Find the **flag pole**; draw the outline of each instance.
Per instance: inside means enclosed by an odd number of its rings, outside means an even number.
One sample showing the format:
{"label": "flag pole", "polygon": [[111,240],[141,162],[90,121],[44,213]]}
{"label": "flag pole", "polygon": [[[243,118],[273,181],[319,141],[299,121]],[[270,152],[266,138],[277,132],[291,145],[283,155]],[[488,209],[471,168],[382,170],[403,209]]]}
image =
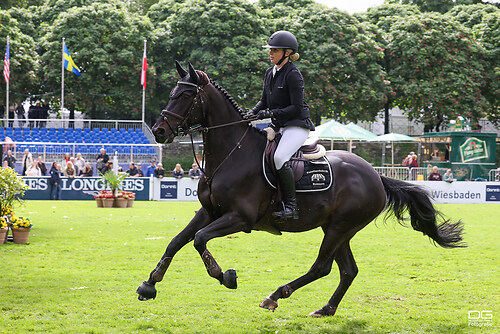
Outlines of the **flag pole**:
{"label": "flag pole", "polygon": [[[10,58],[9,61],[9,78],[6,83],[6,105],[5,109],[6,117],[6,127],[8,126],[9,116],[9,110],[10,112],[9,103],[9,97],[10,79]],[[7,36],[7,46],[9,46],[9,36]],[[10,48],[9,50],[9,59],[10,57]],[[5,64],[4,65],[5,67]]]}
{"label": "flag pole", "polygon": [[[62,41],[62,65],[61,84],[61,111],[60,109],[61,116],[61,120],[63,120],[64,98],[64,61],[65,63],[64,54],[65,39],[63,36]],[[61,121],[63,122],[61,126],[63,126],[64,122],[65,121]]]}
{"label": "flag pole", "polygon": [[[144,79],[143,77],[144,82],[142,86],[143,90],[142,99],[142,123],[146,122],[145,121],[145,95],[146,91],[145,87],[146,77],[146,73],[143,73],[144,77]],[[144,58],[146,58],[146,48],[147,40],[144,40],[144,50],[143,67],[144,65]]]}

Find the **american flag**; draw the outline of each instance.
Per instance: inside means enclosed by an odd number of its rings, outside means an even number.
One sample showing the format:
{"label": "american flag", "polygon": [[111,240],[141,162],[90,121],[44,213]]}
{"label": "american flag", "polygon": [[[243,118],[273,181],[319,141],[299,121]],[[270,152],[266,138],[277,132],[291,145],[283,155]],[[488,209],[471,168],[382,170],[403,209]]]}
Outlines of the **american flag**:
{"label": "american flag", "polygon": [[10,55],[9,44],[7,41],[7,46],[4,61],[4,66],[3,73],[6,84],[7,83],[9,82],[10,74]]}
{"label": "american flag", "polygon": [[146,78],[147,70],[148,66],[146,56],[146,49],[144,49],[144,53],[142,66],[141,77],[141,85],[143,85],[143,88],[146,89]]}

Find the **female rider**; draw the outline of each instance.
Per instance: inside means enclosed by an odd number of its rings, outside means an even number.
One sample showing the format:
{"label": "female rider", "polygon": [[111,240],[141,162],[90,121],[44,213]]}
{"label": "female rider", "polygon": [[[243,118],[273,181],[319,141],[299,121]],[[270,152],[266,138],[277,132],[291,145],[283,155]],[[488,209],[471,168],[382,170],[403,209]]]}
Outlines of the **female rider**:
{"label": "female rider", "polygon": [[269,49],[270,62],[275,65],[266,70],[262,96],[260,100],[250,111],[260,119],[271,118],[272,122],[271,127],[283,135],[275,152],[274,161],[277,171],[285,205],[282,211],[273,212],[273,216],[282,220],[293,218],[298,219],[298,210],[296,202],[294,177],[288,159],[305,143],[310,131],[314,130],[314,126],[310,119],[310,113],[308,105],[304,102],[304,81],[301,73],[292,62],[298,60],[299,56],[297,52],[298,46],[297,40],[293,34],[287,31],[278,31],[271,35],[265,48]]}

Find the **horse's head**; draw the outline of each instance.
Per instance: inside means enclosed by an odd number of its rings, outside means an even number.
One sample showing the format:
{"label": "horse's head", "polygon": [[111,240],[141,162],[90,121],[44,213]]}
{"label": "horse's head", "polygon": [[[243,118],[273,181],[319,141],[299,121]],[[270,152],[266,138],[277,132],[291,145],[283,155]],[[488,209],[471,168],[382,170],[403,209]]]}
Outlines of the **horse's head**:
{"label": "horse's head", "polygon": [[203,72],[197,71],[189,63],[189,71],[187,71],[176,61],[177,70],[181,78],[177,85],[170,93],[170,99],[167,105],[160,115],[152,130],[157,142],[162,143],[166,142],[171,143],[175,137],[181,133],[188,133],[189,129],[197,125],[200,125],[203,119],[203,96],[202,98],[203,87],[209,83],[209,79]]}

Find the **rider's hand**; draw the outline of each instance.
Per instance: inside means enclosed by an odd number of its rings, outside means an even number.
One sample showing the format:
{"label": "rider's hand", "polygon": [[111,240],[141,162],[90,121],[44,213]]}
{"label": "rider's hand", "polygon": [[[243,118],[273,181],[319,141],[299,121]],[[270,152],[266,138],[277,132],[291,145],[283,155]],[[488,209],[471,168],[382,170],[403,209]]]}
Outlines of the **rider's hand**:
{"label": "rider's hand", "polygon": [[257,115],[257,118],[260,119],[271,118],[272,116],[272,115],[271,111],[267,110],[260,110]]}

